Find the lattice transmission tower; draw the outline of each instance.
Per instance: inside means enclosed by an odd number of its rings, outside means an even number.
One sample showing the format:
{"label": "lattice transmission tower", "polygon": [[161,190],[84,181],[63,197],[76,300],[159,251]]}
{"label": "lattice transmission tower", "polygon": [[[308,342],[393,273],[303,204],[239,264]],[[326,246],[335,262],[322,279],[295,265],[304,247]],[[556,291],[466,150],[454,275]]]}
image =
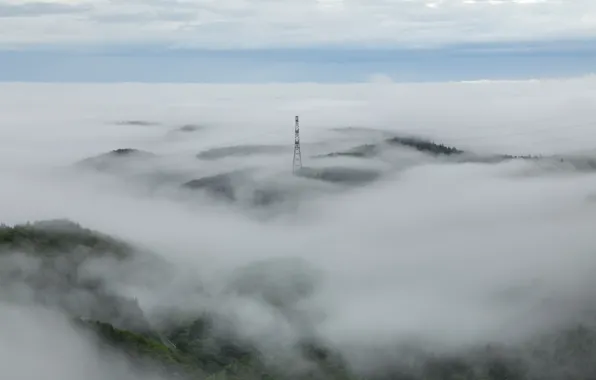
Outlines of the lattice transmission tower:
{"label": "lattice transmission tower", "polygon": [[301,151],[300,147],[299,124],[299,116],[295,116],[295,142],[294,146],[293,167],[293,173],[302,168]]}

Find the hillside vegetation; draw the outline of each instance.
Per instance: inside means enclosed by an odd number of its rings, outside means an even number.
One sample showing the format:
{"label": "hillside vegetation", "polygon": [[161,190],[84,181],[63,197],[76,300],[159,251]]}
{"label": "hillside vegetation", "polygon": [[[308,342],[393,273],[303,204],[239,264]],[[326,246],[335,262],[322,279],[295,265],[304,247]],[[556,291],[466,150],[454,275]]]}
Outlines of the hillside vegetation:
{"label": "hillside vegetation", "polygon": [[[288,362],[273,360],[246,342],[235,338],[233,334],[222,335],[213,328],[214,315],[205,314],[184,319],[172,314],[169,325],[157,328],[148,323],[136,301],[111,293],[100,278],[83,278],[79,273],[80,266],[99,257],[111,257],[122,262],[132,259],[137,252],[133,246],[116,238],[87,229],[69,221],[57,220],[13,226],[0,225],[0,297],[7,302],[23,302],[9,291],[14,284],[25,283],[34,289],[35,301],[51,308],[57,308],[67,313],[79,328],[96,336],[100,347],[107,353],[124,355],[136,367],[165,374],[168,378],[205,379],[350,379],[444,380],[592,379],[596,372],[596,334],[593,329],[584,326],[574,327],[545,337],[524,347],[481,347],[472,352],[449,356],[418,351],[413,354],[418,359],[406,366],[403,362],[385,364],[371,374],[358,376],[351,372],[337,351],[312,340],[300,342],[293,348],[297,356],[307,365],[289,370]],[[288,289],[265,295],[277,307],[283,307],[310,290],[308,282],[312,279],[300,277],[293,280],[300,292],[296,293]],[[238,280],[241,288],[248,289],[260,277],[253,267]],[[10,259],[14,254],[21,254],[37,262],[33,267],[14,264]],[[78,305],[68,297],[76,290],[85,292],[89,295],[87,304]],[[396,352],[413,353],[396,344]],[[275,266],[268,266],[269,270],[275,270]]]}

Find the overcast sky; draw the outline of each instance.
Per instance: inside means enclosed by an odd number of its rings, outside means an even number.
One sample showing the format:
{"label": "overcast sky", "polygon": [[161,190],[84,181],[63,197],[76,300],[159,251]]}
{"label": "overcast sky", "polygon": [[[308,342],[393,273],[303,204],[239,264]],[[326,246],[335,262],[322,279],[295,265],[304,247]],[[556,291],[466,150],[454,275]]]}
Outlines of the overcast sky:
{"label": "overcast sky", "polygon": [[402,81],[495,79],[578,75],[590,73],[596,62],[596,2],[592,0],[141,0],[0,0],[0,80],[73,81],[198,81],[202,82],[325,81],[366,81],[381,78]]}

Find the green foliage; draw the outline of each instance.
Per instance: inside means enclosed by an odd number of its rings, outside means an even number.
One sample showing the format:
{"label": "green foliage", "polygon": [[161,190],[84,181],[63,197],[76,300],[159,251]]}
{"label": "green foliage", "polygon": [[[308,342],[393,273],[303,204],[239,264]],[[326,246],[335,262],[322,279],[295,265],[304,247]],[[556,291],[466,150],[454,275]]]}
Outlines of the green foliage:
{"label": "green foliage", "polygon": [[80,225],[67,220],[52,220],[43,222],[28,223],[14,226],[0,225],[0,252],[16,251],[35,254],[41,254],[45,256],[53,256],[65,253],[84,252],[85,254],[98,255],[111,254],[118,258],[124,258],[129,257],[133,250],[131,246],[114,238],[80,226]]}
{"label": "green foliage", "polygon": [[256,358],[245,355],[234,357],[221,351],[217,355],[207,352],[200,338],[195,342],[188,341],[186,345],[181,344],[185,338],[178,336],[180,345],[170,346],[165,343],[156,335],[141,334],[116,328],[108,323],[76,319],[75,321],[81,326],[94,332],[99,339],[102,347],[121,352],[135,365],[141,368],[160,371],[168,375],[177,374],[185,378],[194,379],[262,379],[271,378],[266,372],[264,367]]}
{"label": "green foliage", "polygon": [[386,143],[390,145],[400,145],[410,147],[415,149],[419,151],[430,153],[436,155],[453,155],[465,153],[463,151],[456,148],[447,146],[429,141],[423,140],[418,138],[404,137],[392,137],[394,138],[387,139]]}
{"label": "green foliage", "polygon": [[456,148],[417,138],[407,137],[397,137],[397,136],[385,140],[379,144],[367,144],[354,147],[346,151],[330,153],[320,157],[338,157],[343,156],[361,158],[370,158],[379,155],[382,149],[383,145],[388,146],[394,146],[398,145],[413,148],[421,152],[422,152],[434,155],[445,155],[447,156],[461,154],[465,152]]}
{"label": "green foliage", "polygon": [[175,345],[177,349],[195,358],[196,364],[203,370],[212,374],[224,372],[230,374],[239,374],[248,370],[253,373],[266,373],[265,369],[256,350],[247,345],[241,345],[233,339],[216,333],[213,328],[213,316],[205,315],[192,321],[176,326],[167,333],[167,338]]}
{"label": "green foliage", "polygon": [[[72,315],[97,319],[134,330],[147,330],[148,324],[136,301],[118,295],[108,291],[103,278],[98,274],[87,273],[81,276],[81,267],[94,259],[112,258],[118,260],[112,265],[132,257],[133,247],[121,241],[65,220],[51,220],[12,226],[0,225],[0,257],[5,256],[8,261],[0,268],[0,286],[8,288],[15,284],[26,284],[31,291],[32,298],[47,307],[58,309]],[[20,265],[10,260],[13,253],[24,254],[33,259],[26,265]],[[79,297],[84,294],[84,303]]]}
{"label": "green foliage", "polygon": [[150,337],[129,331],[116,328],[110,324],[98,321],[89,321],[83,322],[81,319],[80,322],[86,324],[95,331],[102,342],[112,347],[120,349],[126,352],[129,357],[151,359],[166,366],[177,366],[191,370],[194,366],[192,359],[184,355],[179,351],[170,348],[153,337]]}
{"label": "green foliage", "polygon": [[[375,157],[382,153],[383,147],[400,146],[412,148],[418,151],[434,156],[455,156],[467,153],[455,147],[447,146],[443,144],[414,137],[404,137],[396,136],[391,138],[386,139],[380,143],[359,145],[345,151],[335,152],[317,156],[314,158],[331,157],[341,157],[370,158]],[[483,157],[481,162],[500,162],[508,160],[538,160],[544,158],[539,155],[497,155],[491,156]]]}

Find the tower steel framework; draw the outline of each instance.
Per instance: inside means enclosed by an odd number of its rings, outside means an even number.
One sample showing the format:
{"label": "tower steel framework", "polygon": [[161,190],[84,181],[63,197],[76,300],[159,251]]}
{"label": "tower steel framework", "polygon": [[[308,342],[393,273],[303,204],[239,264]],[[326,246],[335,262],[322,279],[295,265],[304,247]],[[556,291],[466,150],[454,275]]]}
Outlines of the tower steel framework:
{"label": "tower steel framework", "polygon": [[295,142],[294,146],[293,167],[293,173],[302,168],[301,151],[300,146],[299,123],[299,116],[295,116]]}

